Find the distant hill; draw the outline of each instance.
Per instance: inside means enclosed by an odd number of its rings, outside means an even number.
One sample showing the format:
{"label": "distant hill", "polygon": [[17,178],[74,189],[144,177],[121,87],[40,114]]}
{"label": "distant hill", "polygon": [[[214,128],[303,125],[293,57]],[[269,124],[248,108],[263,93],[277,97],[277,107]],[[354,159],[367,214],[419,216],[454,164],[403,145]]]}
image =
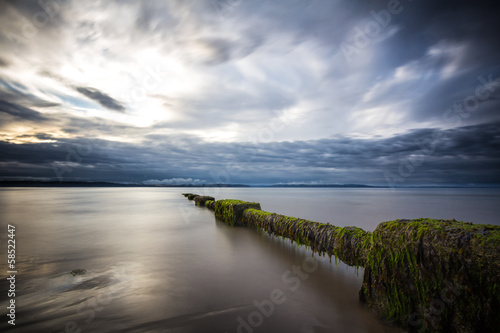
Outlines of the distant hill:
{"label": "distant hill", "polygon": [[377,186],[358,184],[273,184],[275,185],[264,186],[267,187],[277,187],[281,188],[283,187],[304,188],[370,188],[385,187],[383,186]]}
{"label": "distant hill", "polygon": [[212,184],[194,185],[190,184],[178,185],[156,185],[134,184],[136,183],[129,184],[109,182],[85,182],[63,181],[0,181],[0,187],[251,187],[247,185],[237,184]]}

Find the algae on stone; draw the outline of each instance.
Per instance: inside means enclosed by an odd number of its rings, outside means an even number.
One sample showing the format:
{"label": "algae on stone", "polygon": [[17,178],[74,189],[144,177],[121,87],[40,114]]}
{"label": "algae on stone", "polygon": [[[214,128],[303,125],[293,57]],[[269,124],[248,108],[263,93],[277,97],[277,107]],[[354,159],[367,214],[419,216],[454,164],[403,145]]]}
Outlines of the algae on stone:
{"label": "algae on stone", "polygon": [[215,200],[214,197],[210,196],[196,196],[195,198],[194,196],[195,205],[198,206],[202,207],[206,205],[206,202],[210,200],[210,201],[214,201]]}
{"label": "algae on stone", "polygon": [[488,332],[500,331],[500,265],[499,226],[483,225],[446,220],[418,219],[414,220],[398,220],[381,223],[372,234],[371,248],[368,253],[360,296],[360,299],[382,317],[393,321],[413,331],[426,332]]}
{"label": "algae on stone", "polygon": [[252,208],[260,210],[260,204],[255,202],[247,202],[239,200],[225,199],[227,200],[217,200],[214,205],[215,213],[215,217],[231,225],[240,225],[243,212],[248,208]]}
{"label": "algae on stone", "polygon": [[308,246],[315,252],[322,254],[333,255],[349,265],[358,267],[364,265],[369,245],[365,240],[370,234],[359,228],[353,227],[336,227],[332,225],[320,223],[298,218],[281,215],[253,209],[248,209],[244,211],[242,218],[242,224],[248,226],[263,230],[272,235],[279,236],[290,239],[293,242]]}
{"label": "algae on stone", "polygon": [[205,207],[206,207],[212,210],[215,210],[215,200],[207,200],[205,203]]}

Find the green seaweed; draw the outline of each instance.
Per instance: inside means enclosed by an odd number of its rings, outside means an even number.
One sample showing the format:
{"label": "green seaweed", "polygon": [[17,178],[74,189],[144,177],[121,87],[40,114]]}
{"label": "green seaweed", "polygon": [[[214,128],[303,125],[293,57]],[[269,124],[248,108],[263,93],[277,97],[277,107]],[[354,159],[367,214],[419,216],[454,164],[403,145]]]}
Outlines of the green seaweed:
{"label": "green seaweed", "polygon": [[205,207],[210,208],[208,209],[214,210],[215,208],[215,200],[207,200],[205,203]]}
{"label": "green seaweed", "polygon": [[260,209],[260,204],[255,202],[247,202],[239,200],[227,199],[225,200],[217,200],[214,205],[215,215],[216,218],[225,222],[231,225],[237,225],[241,224],[241,215],[246,209],[251,208]]}
{"label": "green seaweed", "polygon": [[278,236],[289,239],[297,244],[307,246],[320,255],[326,254],[331,257],[333,255],[350,265],[358,267],[363,266],[366,257],[366,253],[369,248],[369,243],[365,240],[370,234],[359,228],[351,227],[340,228],[326,223],[319,223],[308,220],[271,213],[260,210],[248,209],[244,211],[242,218],[242,224],[262,230],[266,231],[270,235]]}
{"label": "green seaweed", "polygon": [[[491,328],[500,326],[499,320],[492,315],[491,308],[497,308],[500,297],[498,282],[500,274],[498,238],[500,234],[500,226],[478,225],[452,220],[437,220],[422,218],[413,220],[398,220],[381,223],[373,233],[371,249],[368,253],[362,290],[362,299],[383,318],[392,320],[412,330],[431,331],[445,331],[453,327],[471,327],[480,317],[483,327]],[[463,289],[461,296],[456,298],[452,304],[448,304],[441,300],[443,294],[449,293],[450,286]],[[408,319],[413,313],[423,318],[421,326],[410,326]],[[432,307],[436,304],[445,304],[437,316]]]}

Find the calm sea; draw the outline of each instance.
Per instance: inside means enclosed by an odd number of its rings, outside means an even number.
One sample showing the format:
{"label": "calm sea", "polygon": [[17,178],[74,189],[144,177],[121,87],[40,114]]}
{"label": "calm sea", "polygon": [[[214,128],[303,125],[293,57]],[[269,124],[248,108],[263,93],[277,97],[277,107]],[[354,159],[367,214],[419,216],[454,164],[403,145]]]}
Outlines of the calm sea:
{"label": "calm sea", "polygon": [[[459,220],[489,224],[499,224],[500,189],[345,189],[235,188],[215,189],[131,188],[1,188],[0,193],[0,331],[25,332],[333,332],[397,332],[401,331],[380,321],[357,301],[363,272],[323,257],[313,256],[309,250],[251,229],[228,226],[215,220],[211,210],[196,207],[180,194],[186,191],[214,196],[218,199],[232,198],[260,202],[264,210],[342,226],[354,225],[372,231],[380,222],[400,218],[428,217]],[[7,224],[15,226],[16,255],[15,298],[8,298],[10,286],[7,279]],[[15,327],[8,324],[7,309],[10,299],[15,299]],[[72,270],[85,270],[85,274],[70,275]]]}

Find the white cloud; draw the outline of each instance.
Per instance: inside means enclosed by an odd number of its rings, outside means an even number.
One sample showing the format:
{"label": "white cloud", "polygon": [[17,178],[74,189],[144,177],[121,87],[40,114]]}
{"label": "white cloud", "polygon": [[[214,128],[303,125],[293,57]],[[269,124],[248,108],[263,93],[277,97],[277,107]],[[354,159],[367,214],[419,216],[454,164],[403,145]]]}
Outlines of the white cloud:
{"label": "white cloud", "polygon": [[153,179],[147,180],[143,182],[145,185],[188,185],[186,184],[193,185],[201,185],[207,182],[206,181],[206,180],[195,179],[189,178],[171,178],[169,179],[165,179],[161,180]]}

